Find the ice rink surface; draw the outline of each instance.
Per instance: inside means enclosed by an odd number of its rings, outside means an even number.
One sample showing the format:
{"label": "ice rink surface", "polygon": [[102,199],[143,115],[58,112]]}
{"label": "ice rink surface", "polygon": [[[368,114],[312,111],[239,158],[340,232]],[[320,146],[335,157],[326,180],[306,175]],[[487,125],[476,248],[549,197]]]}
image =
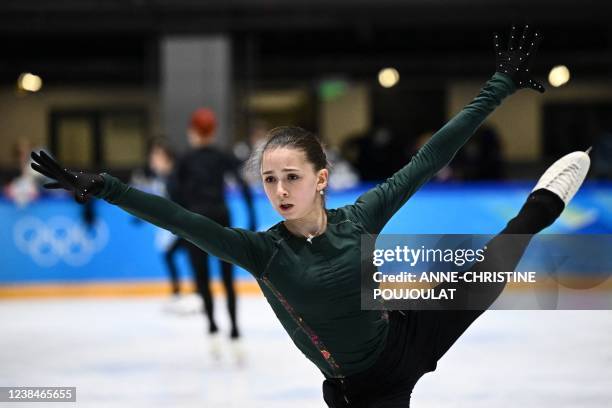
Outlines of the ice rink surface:
{"label": "ice rink surface", "polygon": [[[222,359],[215,362],[210,353],[211,342],[204,334],[205,325],[201,315],[179,316],[162,312],[166,298],[13,300],[0,302],[0,386],[77,386],[77,403],[0,403],[4,407],[78,406],[83,407],[194,407],[203,408],[232,407],[298,408],[325,407],[320,393],[322,378],[316,367],[303,357],[280,326],[263,297],[240,298],[239,312],[246,363],[240,367],[236,362],[227,337],[228,327],[223,299],[217,299],[216,314],[222,330]],[[489,311],[479,319],[441,360],[436,371],[423,377],[413,392],[412,407],[612,407],[612,311]]]}

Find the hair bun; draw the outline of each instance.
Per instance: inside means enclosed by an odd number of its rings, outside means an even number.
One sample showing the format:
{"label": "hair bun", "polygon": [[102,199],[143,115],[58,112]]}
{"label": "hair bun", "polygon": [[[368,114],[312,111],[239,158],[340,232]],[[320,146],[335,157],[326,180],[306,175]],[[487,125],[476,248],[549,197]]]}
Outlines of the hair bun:
{"label": "hair bun", "polygon": [[194,129],[202,136],[207,136],[211,134],[216,130],[217,124],[216,117],[214,113],[211,109],[207,108],[199,108],[192,113],[190,123],[190,127]]}

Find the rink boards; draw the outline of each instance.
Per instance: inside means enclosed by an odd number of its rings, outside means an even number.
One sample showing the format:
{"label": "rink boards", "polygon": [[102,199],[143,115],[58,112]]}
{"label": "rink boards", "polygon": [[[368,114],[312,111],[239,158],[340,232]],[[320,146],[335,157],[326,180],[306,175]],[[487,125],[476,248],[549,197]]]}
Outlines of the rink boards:
{"label": "rink boards", "polygon": [[[168,291],[163,254],[164,249],[173,239],[172,235],[149,224],[140,221],[115,206],[99,201],[95,202],[96,222],[93,228],[86,227],[81,220],[81,207],[65,196],[44,198],[20,209],[4,198],[0,199],[0,244],[3,249],[0,253],[0,297],[69,295],[82,296],[110,296],[160,294]],[[391,234],[430,233],[465,233],[492,234],[500,230],[521,206],[532,185],[523,183],[488,184],[431,184],[422,189],[396,214],[382,232]],[[579,233],[600,234],[612,232],[612,184],[588,184],[583,188],[563,215],[547,232],[554,233]],[[259,230],[265,230],[280,221],[261,192],[256,192],[255,199]],[[371,186],[365,185],[351,190],[331,192],[328,197],[328,207],[333,208],[352,203],[361,193]],[[247,225],[244,204],[237,192],[227,191],[234,226],[243,227]],[[235,272],[241,293],[258,293],[255,282],[246,271],[237,268]],[[176,259],[186,285],[189,272],[186,254],[181,251]],[[215,259],[210,258],[212,274],[216,277],[219,270]]]}

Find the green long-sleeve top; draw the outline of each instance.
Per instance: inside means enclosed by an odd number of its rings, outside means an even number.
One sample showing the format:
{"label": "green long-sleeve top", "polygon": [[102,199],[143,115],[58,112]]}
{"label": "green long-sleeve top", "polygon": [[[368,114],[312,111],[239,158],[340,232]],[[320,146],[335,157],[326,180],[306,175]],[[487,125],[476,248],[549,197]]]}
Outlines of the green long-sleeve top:
{"label": "green long-sleeve top", "polygon": [[404,167],[384,182],[361,195],[354,204],[327,210],[328,225],[324,233],[307,242],[305,238],[292,235],[281,222],[264,232],[255,232],[238,228],[224,227],[203,216],[193,213],[166,199],[139,191],[108,175],[104,175],[105,187],[98,196],[136,216],[168,230],[192,242],[206,252],[246,269],[254,276],[271,307],[296,346],[328,377],[342,378],[365,370],[375,362],[385,345],[388,331],[388,321],[386,312],[361,310],[360,281],[361,261],[360,240],[362,234],[378,234],[388,221],[419,188],[448,163],[484,120],[515,88],[511,78],[497,72],[485,85],[476,98],[436,133],[432,137]]}

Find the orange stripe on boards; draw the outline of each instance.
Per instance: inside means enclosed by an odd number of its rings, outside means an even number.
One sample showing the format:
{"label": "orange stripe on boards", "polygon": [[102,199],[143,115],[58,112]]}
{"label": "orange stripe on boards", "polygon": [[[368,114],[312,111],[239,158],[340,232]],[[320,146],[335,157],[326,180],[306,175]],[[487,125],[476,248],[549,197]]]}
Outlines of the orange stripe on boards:
{"label": "orange stripe on boards", "polygon": [[[23,298],[86,297],[139,297],[170,296],[171,292],[170,287],[167,282],[140,282],[126,281],[121,282],[72,283],[56,284],[31,284],[9,285],[0,286],[0,299]],[[556,290],[560,288],[587,289],[595,291],[612,291],[612,279],[601,280],[580,278],[581,279],[563,279],[564,285],[559,286],[558,282],[552,280],[540,281],[536,284],[530,283],[509,283],[506,287],[505,291],[521,291],[537,289],[541,291]],[[261,291],[255,281],[238,281],[234,284],[239,295],[261,295]],[[212,281],[211,289],[215,295],[224,295],[223,285],[217,281]],[[190,282],[182,282],[181,288],[183,292],[190,293],[194,291],[194,285]],[[401,288],[403,284],[386,284],[385,287],[394,287]]]}
{"label": "orange stripe on boards", "polygon": [[[128,282],[71,283],[59,284],[29,284],[0,286],[0,299],[21,298],[42,298],[65,297],[134,297],[171,296],[170,286],[164,282]],[[244,281],[239,281],[234,284],[239,295],[262,295],[256,282]],[[214,295],[225,295],[222,283],[214,281],[210,286]],[[183,292],[190,293],[194,291],[194,285],[190,283],[182,283],[181,288]]]}

